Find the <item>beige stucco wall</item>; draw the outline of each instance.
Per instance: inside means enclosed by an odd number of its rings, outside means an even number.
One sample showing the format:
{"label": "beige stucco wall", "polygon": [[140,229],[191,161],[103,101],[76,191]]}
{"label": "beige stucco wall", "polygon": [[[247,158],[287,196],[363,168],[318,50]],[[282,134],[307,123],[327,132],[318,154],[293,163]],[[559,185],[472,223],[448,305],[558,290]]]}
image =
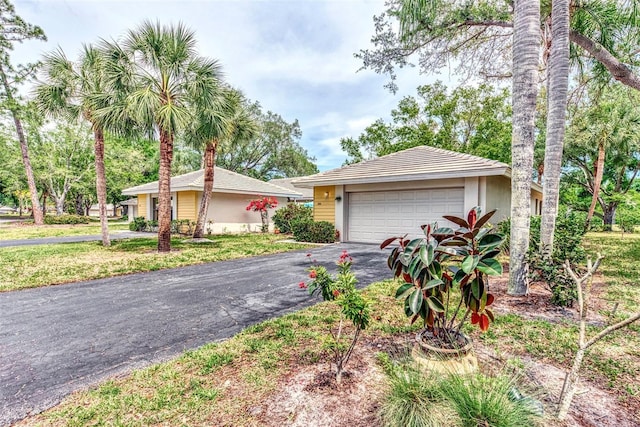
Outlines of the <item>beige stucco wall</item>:
{"label": "beige stucco wall", "polygon": [[536,190],[532,189],[531,198],[531,214],[534,215],[541,215],[542,209],[542,193]]}
{"label": "beige stucco wall", "polygon": [[502,176],[490,176],[486,178],[486,212],[497,208],[497,211],[491,219],[491,223],[497,223],[510,216],[511,196],[511,184],[509,178]]}
{"label": "beige stucco wall", "polygon": [[[207,223],[204,225],[206,230],[211,229],[211,233],[231,233],[252,231],[260,231],[262,225],[259,212],[247,211],[246,208],[250,201],[259,196],[246,195],[227,193],[213,193],[207,212]],[[286,206],[287,202],[287,198],[283,197],[275,198],[278,202],[278,207],[269,211],[270,219],[276,210]],[[197,202],[199,206],[202,193],[200,193]],[[270,220],[270,229],[273,230],[273,224]],[[212,225],[208,223],[209,220],[214,220]]]}
{"label": "beige stucco wall", "polygon": [[[501,176],[486,177],[487,188],[486,190],[487,210],[497,208],[498,210],[490,222],[496,223],[510,216],[511,196],[511,183],[508,177]],[[531,215],[539,215],[541,211],[542,197],[542,193],[532,188],[531,193]]]}

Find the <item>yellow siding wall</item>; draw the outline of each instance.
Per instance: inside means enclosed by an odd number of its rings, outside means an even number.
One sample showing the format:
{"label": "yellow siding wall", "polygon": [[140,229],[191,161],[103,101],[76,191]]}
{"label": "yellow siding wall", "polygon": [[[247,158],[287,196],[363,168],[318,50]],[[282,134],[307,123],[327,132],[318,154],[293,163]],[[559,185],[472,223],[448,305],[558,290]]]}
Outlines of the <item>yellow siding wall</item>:
{"label": "yellow siding wall", "polygon": [[138,194],[138,203],[137,207],[138,209],[137,213],[139,217],[144,217],[146,220],[148,195],[146,194]]}
{"label": "yellow siding wall", "polygon": [[[335,186],[322,186],[320,187],[314,187],[314,219],[317,221],[328,221],[335,224]],[[325,193],[329,194],[325,198]]]}
{"label": "yellow siding wall", "polygon": [[177,219],[184,220],[189,219],[187,220],[196,221],[197,217],[197,199],[198,199],[196,191],[184,191],[176,193],[177,199]]}

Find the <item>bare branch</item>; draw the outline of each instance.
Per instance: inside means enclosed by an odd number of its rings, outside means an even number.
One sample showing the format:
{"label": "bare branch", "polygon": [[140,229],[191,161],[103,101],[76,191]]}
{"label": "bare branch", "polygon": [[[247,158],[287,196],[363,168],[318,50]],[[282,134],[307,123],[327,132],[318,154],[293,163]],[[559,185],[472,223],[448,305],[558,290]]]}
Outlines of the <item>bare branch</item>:
{"label": "bare branch", "polygon": [[600,44],[579,33],[574,30],[570,30],[570,40],[592,55],[595,59],[605,66],[615,79],[626,85],[640,91],[640,77],[634,74],[630,68],[624,64]]}

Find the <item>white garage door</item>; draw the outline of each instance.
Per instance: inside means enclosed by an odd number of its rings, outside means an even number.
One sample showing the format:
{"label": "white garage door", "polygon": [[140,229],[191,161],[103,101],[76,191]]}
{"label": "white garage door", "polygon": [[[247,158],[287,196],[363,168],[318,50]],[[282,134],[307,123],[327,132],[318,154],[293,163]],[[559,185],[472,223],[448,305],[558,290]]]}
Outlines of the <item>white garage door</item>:
{"label": "white garage door", "polygon": [[441,189],[389,191],[377,192],[360,192],[348,194],[348,218],[347,241],[380,243],[388,237],[399,236],[409,233],[409,237],[416,237],[423,236],[420,226],[437,220],[440,226],[452,226],[451,223],[442,219],[442,215],[451,215],[462,216],[464,208],[464,188],[448,188]]}

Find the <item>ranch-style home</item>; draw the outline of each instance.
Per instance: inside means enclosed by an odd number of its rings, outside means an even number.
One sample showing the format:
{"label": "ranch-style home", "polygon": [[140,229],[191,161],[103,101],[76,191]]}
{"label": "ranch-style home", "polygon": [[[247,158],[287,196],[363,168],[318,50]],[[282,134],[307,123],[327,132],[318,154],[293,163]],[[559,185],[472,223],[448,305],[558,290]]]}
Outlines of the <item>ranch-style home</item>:
{"label": "ranch-style home", "polygon": [[[214,186],[206,217],[205,230],[216,233],[252,231],[259,231],[261,227],[260,213],[245,210],[251,200],[263,196],[274,197],[278,202],[278,208],[286,206],[288,200],[303,196],[299,192],[233,172],[216,166],[214,176]],[[203,193],[204,183],[204,169],[171,178],[172,210],[172,219],[196,221]],[[143,217],[148,220],[157,220],[158,188],[158,181],[124,189],[122,194],[137,197],[137,216]],[[275,211],[271,210],[270,215]]]}
{"label": "ranch-style home", "polygon": [[[440,225],[453,226],[442,219],[443,215],[462,216],[477,205],[485,212],[494,209],[498,210],[490,222],[495,223],[510,215],[511,187],[511,167],[500,162],[479,157],[426,146],[420,146],[399,152],[305,177],[295,179],[293,183],[296,187],[313,188],[314,200],[314,219],[334,222],[342,241],[378,243],[391,236],[421,236],[421,224],[438,221]],[[532,214],[541,213],[542,187],[532,182],[531,198]]]}

